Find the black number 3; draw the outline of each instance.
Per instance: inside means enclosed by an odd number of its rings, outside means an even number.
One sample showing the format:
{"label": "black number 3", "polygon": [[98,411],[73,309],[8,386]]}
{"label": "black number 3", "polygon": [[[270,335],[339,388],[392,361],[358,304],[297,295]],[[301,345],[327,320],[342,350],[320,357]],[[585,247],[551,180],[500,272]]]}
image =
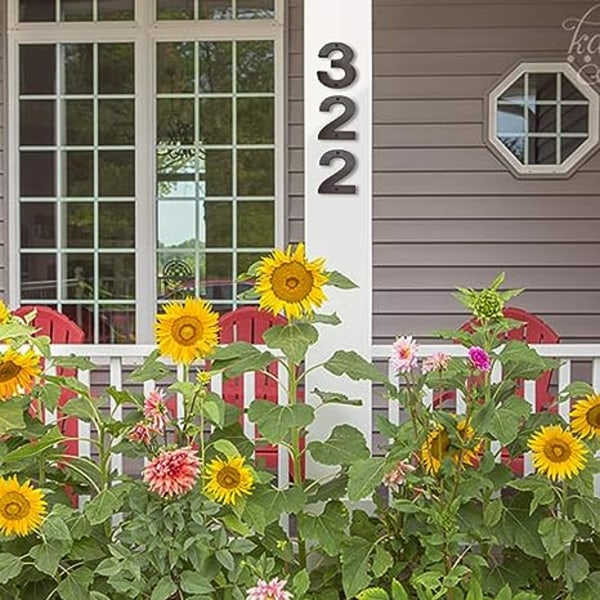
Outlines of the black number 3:
{"label": "black number 3", "polygon": [[331,67],[335,69],[340,69],[344,71],[344,76],[339,79],[334,79],[325,71],[317,71],[318,80],[325,86],[338,89],[347,87],[355,81],[357,74],[355,67],[351,64],[355,56],[354,52],[351,47],[346,44],[339,42],[332,42],[323,46],[319,53],[319,57],[324,58],[328,58],[335,51],[342,51],[342,58],[331,59]]}
{"label": "black number 3", "polygon": [[356,194],[357,189],[355,185],[336,185],[355,170],[356,162],[356,157],[351,153],[344,150],[332,150],[323,154],[319,162],[320,166],[329,166],[333,160],[340,159],[344,161],[343,167],[326,179],[321,183],[318,189],[318,193],[325,194]]}

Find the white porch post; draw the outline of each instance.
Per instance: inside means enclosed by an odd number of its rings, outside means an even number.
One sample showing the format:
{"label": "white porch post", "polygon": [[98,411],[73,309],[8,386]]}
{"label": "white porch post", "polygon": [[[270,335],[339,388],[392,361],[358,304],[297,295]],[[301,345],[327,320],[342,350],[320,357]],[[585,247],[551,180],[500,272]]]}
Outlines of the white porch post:
{"label": "white porch post", "polygon": [[[322,326],[320,341],[308,358],[309,365],[325,360],[337,350],[354,350],[369,361],[372,338],[372,11],[372,0],[304,0],[304,97],[305,151],[305,236],[308,257],[326,257],[328,269],[340,271],[354,281],[360,288],[353,290],[326,289],[329,300],[323,312],[336,311],[343,321],[338,327]],[[368,382],[358,382],[330,375],[321,369],[314,372],[307,381],[307,396],[309,403],[317,399],[310,393],[315,387],[327,391],[338,391],[363,400],[363,407],[328,405],[319,412],[317,422],[309,429],[309,439],[325,439],[336,424],[348,423],[361,430],[371,446],[372,416],[371,387]],[[323,127],[347,111],[351,113],[354,107],[354,116],[331,134],[322,131]],[[324,190],[322,183],[346,166],[350,167],[356,162],[350,173]],[[309,477],[317,475],[322,468],[308,461]],[[355,186],[355,191],[342,186]]]}

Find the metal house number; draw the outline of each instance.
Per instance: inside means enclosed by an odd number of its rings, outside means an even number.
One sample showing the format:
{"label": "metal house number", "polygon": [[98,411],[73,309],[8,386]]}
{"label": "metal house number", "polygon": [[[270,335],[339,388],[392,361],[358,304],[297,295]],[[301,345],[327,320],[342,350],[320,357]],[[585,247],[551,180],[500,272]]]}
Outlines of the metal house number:
{"label": "metal house number", "polygon": [[[319,58],[329,58],[333,52],[341,52],[341,58],[330,59],[331,69],[343,70],[343,78],[333,79],[327,71],[317,71],[317,77],[324,86],[334,89],[341,89],[346,88],[353,84],[357,76],[357,71],[352,63],[355,57],[354,51],[346,44],[339,42],[331,42],[323,46],[319,52]],[[328,166],[334,161],[344,161],[343,166],[319,185],[318,194],[357,194],[357,189],[355,185],[343,184],[339,183],[354,172],[357,163],[355,155],[351,152],[343,149],[334,149],[326,152],[322,155],[319,162],[320,166]],[[319,108],[320,112],[330,112],[334,106],[343,106],[343,113],[334,119],[323,127],[318,134],[318,140],[356,140],[356,131],[340,131],[340,127],[350,121],[356,112],[355,102],[349,97],[341,95],[333,95],[324,99]]]}

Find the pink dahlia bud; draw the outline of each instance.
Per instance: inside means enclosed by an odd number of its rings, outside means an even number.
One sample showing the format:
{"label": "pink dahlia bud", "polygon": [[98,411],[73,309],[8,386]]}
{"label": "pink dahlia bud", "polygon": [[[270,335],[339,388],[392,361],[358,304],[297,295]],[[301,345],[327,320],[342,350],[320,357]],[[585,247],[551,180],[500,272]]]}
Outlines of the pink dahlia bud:
{"label": "pink dahlia bud", "polygon": [[383,478],[383,484],[396,493],[405,482],[407,474],[415,471],[415,467],[406,461],[400,461],[393,470],[385,474]]}
{"label": "pink dahlia bud", "polygon": [[491,367],[491,363],[490,358],[486,351],[480,347],[475,346],[469,349],[468,354],[469,359],[472,366],[480,371],[484,372],[488,372]]}
{"label": "pink dahlia bud", "polygon": [[287,581],[275,578],[268,582],[259,579],[255,587],[248,589],[246,600],[289,600],[293,597],[291,593],[284,590]]}
{"label": "pink dahlia bud", "polygon": [[148,426],[156,433],[162,434],[171,416],[165,401],[164,392],[155,390],[150,393],[144,402],[144,406],[143,413],[148,423]]}
{"label": "pink dahlia bud", "polygon": [[195,451],[187,447],[169,451],[164,451],[153,459],[143,470],[143,479],[148,485],[150,490],[164,497],[180,496],[190,491],[198,480],[200,469],[200,461]]}
{"label": "pink dahlia bud", "polygon": [[408,373],[417,365],[417,352],[418,346],[411,336],[404,336],[399,338],[392,344],[391,360],[393,368],[396,373]]}
{"label": "pink dahlia bud", "polygon": [[139,443],[148,444],[150,443],[152,435],[155,432],[144,422],[138,422],[131,431],[128,436],[129,440]]}
{"label": "pink dahlia bud", "polygon": [[422,368],[422,373],[427,373],[433,371],[443,371],[447,369],[450,361],[450,356],[442,352],[438,352],[433,355],[426,358],[423,363]]}

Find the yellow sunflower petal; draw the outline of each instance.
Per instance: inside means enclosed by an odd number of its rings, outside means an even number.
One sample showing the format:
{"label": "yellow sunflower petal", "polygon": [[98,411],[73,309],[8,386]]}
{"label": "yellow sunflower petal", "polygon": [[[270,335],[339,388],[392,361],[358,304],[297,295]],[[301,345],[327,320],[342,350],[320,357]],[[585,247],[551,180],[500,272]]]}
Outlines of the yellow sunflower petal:
{"label": "yellow sunflower petal", "polygon": [[0,355],[0,399],[5,400],[19,393],[25,393],[30,391],[35,381],[35,377],[39,375],[41,371],[40,358],[32,349],[24,353],[19,353],[12,349],[9,349]]}
{"label": "yellow sunflower petal", "polygon": [[26,536],[39,527],[46,512],[46,502],[42,491],[31,486],[30,481],[20,485],[17,479],[15,475],[10,478],[0,478],[0,531],[5,535],[11,535]]}
{"label": "yellow sunflower petal", "polygon": [[257,270],[258,277],[255,288],[260,298],[259,302],[260,308],[277,315],[283,311],[288,319],[297,319],[310,314],[327,299],[322,288],[329,281],[324,269],[324,259],[317,259],[313,261],[308,261],[305,255],[304,245],[299,243],[294,250],[290,245],[285,252],[277,249],[261,260]]}
{"label": "yellow sunflower petal", "polygon": [[224,459],[216,458],[209,463],[206,468],[204,478],[207,482],[205,488],[206,493],[216,501],[222,504],[234,505],[244,494],[249,495],[254,483],[254,478],[252,470],[244,464],[246,460],[240,456]]}
{"label": "yellow sunflower petal", "polygon": [[576,475],[584,468],[587,461],[586,454],[588,450],[582,441],[577,438],[569,431],[558,425],[544,426],[530,438],[528,445],[533,454],[533,464],[536,470],[553,480],[570,478]]}
{"label": "yellow sunflower petal", "polygon": [[219,328],[218,321],[218,314],[212,310],[210,304],[199,298],[187,298],[183,304],[170,304],[165,307],[165,312],[156,316],[155,333],[161,355],[170,357],[177,363],[190,364],[196,360],[204,357],[212,351],[219,342],[218,337]]}
{"label": "yellow sunflower petal", "polygon": [[1,299],[0,302],[0,324],[5,324],[9,321],[11,317],[11,313],[7,306],[6,305]]}
{"label": "yellow sunflower petal", "polygon": [[574,432],[584,438],[591,437],[600,436],[600,394],[594,394],[587,397],[583,400],[578,401],[570,413],[571,419],[571,427]]}
{"label": "yellow sunflower petal", "polygon": [[454,463],[461,466],[471,466],[475,464],[477,457],[477,447],[473,447],[474,430],[467,422],[465,418],[457,423],[457,430],[466,448],[453,447],[450,437],[447,431],[441,424],[437,424],[433,430],[428,435],[421,448],[420,453],[426,472],[430,474],[436,474],[439,470],[444,459],[448,457],[452,459]]}

